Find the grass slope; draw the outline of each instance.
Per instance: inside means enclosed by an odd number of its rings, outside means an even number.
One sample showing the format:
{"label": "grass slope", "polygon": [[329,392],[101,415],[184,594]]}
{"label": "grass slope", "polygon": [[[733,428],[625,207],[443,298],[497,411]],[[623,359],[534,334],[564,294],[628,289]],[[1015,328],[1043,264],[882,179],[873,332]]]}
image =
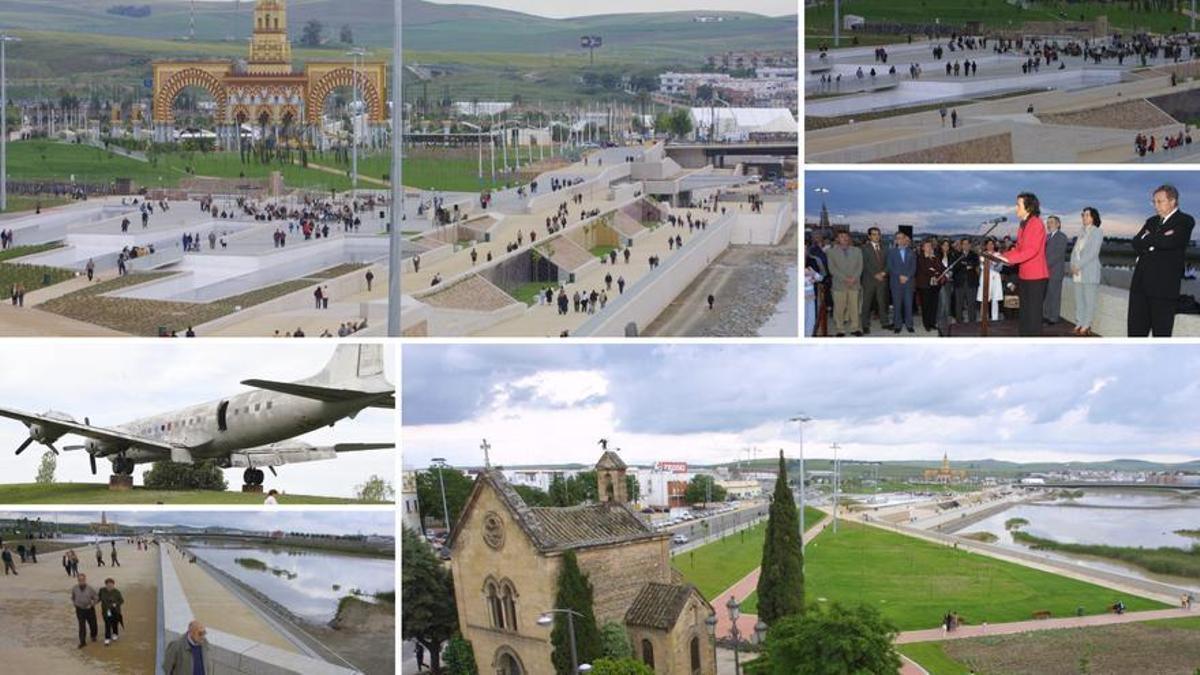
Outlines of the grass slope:
{"label": "grass slope", "polygon": [[[688,581],[697,587],[705,598],[711,600],[761,565],[766,523],[756,526],[676,556],[673,560],[673,566],[681,572]],[[805,525],[810,528],[824,517],[823,512],[807,506]]]}
{"label": "grass slope", "polygon": [[[133,504],[238,504],[262,505],[264,499],[263,495],[228,491],[222,492],[200,491],[166,491],[137,488],[131,491],[110,491],[104,484],[78,483],[56,483],[52,485],[20,484],[0,485],[0,503],[11,504],[69,504],[74,505],[95,504],[110,505]],[[366,503],[351,499],[285,494],[279,498],[280,504],[349,504]]]}
{"label": "grass slope", "polygon": [[[828,528],[808,546],[806,566],[807,599],[814,604],[820,598],[849,605],[870,603],[904,630],[935,628],[947,611],[956,611],[970,625],[1028,620],[1035,611],[1048,610],[1056,617],[1073,616],[1078,606],[1087,614],[1102,614],[1119,597],[1131,611],[1165,608],[1165,604],[1127,595],[1103,587],[855,523],[843,523],[837,536]],[[754,613],[757,599],[749,598],[742,611]]]}

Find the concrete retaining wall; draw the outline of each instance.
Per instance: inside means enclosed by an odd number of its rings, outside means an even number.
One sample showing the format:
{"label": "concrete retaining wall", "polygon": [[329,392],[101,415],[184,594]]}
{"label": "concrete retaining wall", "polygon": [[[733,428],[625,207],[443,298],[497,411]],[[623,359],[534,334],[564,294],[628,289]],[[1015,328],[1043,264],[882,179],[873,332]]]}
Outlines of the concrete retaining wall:
{"label": "concrete retaining wall", "polygon": [[519,301],[501,308],[489,312],[453,309],[430,306],[426,318],[429,336],[468,336],[497,324],[522,316],[528,307]]}
{"label": "concrete retaining wall", "polygon": [[[252,641],[224,632],[212,626],[207,626],[207,640],[209,644],[209,657],[212,661],[214,675],[240,674],[265,675],[353,675],[356,671]],[[159,644],[163,647],[183,636],[193,615],[188,601],[168,553],[169,543],[159,547],[159,592],[160,626]],[[156,672],[162,673],[162,651],[157,658]]]}
{"label": "concrete retaining wall", "polygon": [[575,333],[575,337],[623,337],[627,323],[634,323],[640,332],[664,311],[713,260],[728,248],[734,227],[735,214],[726,214],[687,243],[682,252],[678,252],[638,282],[624,294],[610,301],[606,308],[583,324]]}

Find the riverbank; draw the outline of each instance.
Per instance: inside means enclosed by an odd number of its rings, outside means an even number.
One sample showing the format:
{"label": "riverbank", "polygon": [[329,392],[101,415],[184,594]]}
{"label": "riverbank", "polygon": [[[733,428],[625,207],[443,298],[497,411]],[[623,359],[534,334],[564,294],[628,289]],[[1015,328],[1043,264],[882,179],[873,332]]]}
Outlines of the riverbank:
{"label": "riverbank", "polygon": [[1059,542],[1055,540],[1036,536],[1016,529],[1012,534],[1013,540],[1036,550],[1044,550],[1116,560],[1125,563],[1132,564],[1154,573],[1196,580],[1200,579],[1200,544],[1188,550],[1169,547],[1147,548]]}

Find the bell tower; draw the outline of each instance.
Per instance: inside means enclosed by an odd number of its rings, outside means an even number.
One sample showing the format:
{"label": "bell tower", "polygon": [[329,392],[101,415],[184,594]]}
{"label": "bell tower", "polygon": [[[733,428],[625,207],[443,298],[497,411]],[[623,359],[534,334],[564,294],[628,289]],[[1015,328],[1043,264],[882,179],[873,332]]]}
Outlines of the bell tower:
{"label": "bell tower", "polygon": [[286,75],[292,73],[292,59],[287,22],[287,12],[285,0],[257,0],[254,12],[253,34],[251,39],[248,69],[251,74],[262,75]]}
{"label": "bell tower", "polygon": [[626,479],[627,471],[627,466],[615,452],[605,449],[595,468],[597,476],[598,485],[597,495],[600,503],[628,503],[628,492]]}

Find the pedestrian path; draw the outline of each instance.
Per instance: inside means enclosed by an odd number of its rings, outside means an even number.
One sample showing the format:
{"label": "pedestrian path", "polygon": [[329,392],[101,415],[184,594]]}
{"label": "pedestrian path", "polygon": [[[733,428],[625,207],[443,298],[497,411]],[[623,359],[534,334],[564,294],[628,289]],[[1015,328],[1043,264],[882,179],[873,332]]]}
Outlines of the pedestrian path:
{"label": "pedestrian path", "polygon": [[[7,673],[126,673],[149,675],[155,671],[158,550],[152,546],[147,551],[138,551],[135,546],[118,542],[117,548],[121,567],[96,567],[94,546],[75,549],[80,561],[79,571],[87,575],[89,584],[99,590],[108,576],[115,579],[124,599],[124,627],[119,640],[106,647],[103,643],[103,621],[97,609],[98,640],[81,649],[77,648],[75,615],[69,598],[69,589],[76,582],[66,574],[61,562],[64,551],[39,553],[37,564],[17,562],[18,576],[0,576],[0,662]],[[102,548],[107,564],[111,545],[105,543]]]}
{"label": "pedestrian path", "polygon": [[907,631],[900,633],[895,642],[899,644],[952,640],[1070,628],[1079,628],[1191,617],[1197,616],[1198,612],[1177,608],[1115,614],[1115,613],[1053,619],[1032,620],[995,624],[985,624],[960,627],[948,633],[942,628]]}

